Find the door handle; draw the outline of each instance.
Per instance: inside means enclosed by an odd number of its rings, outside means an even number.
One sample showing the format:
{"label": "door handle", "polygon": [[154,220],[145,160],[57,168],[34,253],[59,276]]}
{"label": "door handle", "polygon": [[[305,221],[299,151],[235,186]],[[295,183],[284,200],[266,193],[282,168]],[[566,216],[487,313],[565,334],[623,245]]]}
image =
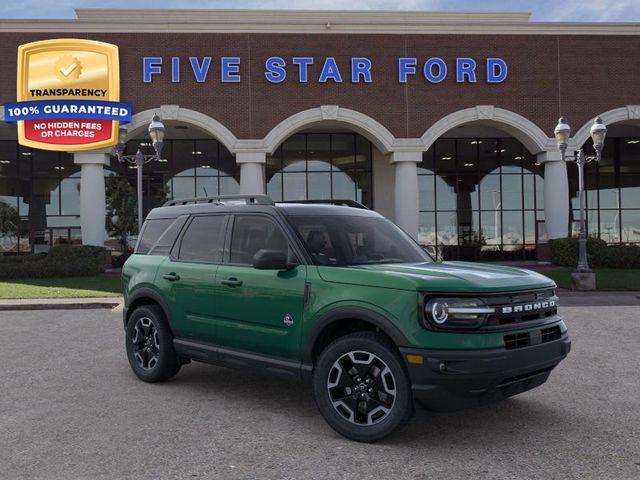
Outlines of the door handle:
{"label": "door handle", "polygon": [[234,277],[231,277],[231,278],[224,280],[221,281],[221,284],[231,287],[237,287],[242,286],[243,282]]}
{"label": "door handle", "polygon": [[180,279],[180,276],[174,272],[170,272],[172,273],[164,274],[163,273],[163,278],[169,281],[176,281]]}

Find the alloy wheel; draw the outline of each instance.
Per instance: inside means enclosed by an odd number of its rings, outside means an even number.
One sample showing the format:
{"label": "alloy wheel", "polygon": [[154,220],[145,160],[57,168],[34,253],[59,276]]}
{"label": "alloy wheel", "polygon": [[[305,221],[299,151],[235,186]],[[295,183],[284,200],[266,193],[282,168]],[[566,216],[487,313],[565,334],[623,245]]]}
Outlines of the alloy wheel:
{"label": "alloy wheel", "polygon": [[131,340],[133,345],[133,356],[140,367],[145,370],[151,370],[157,365],[160,351],[159,343],[159,335],[155,326],[149,317],[142,317],[136,321],[133,331],[133,335]]}
{"label": "alloy wheel", "polygon": [[393,374],[387,364],[378,356],[369,352],[358,350],[349,352],[336,359],[329,372],[327,384],[328,395],[331,403],[340,416],[354,424],[364,426],[376,424],[386,418],[394,406],[396,395],[396,382]]}

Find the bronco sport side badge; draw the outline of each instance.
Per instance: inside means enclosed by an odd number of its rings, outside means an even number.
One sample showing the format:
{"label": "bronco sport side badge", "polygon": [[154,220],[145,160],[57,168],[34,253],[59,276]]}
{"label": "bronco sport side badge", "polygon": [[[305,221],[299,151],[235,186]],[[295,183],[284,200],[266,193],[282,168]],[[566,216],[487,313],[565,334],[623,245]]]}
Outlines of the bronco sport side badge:
{"label": "bronco sport side badge", "polygon": [[293,325],[294,321],[292,316],[288,313],[284,315],[283,322],[286,326],[290,326]]}

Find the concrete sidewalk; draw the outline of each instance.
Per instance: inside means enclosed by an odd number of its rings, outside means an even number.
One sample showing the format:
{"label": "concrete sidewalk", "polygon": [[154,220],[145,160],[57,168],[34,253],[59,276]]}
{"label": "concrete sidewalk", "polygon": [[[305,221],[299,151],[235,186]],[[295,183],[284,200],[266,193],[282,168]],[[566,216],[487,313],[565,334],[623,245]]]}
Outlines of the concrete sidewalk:
{"label": "concrete sidewalk", "polygon": [[113,309],[120,306],[123,301],[122,297],[100,297],[98,298],[61,298],[25,299],[4,299],[0,300],[0,311],[42,310],[57,310],[80,309]]}
{"label": "concrete sidewalk", "polygon": [[605,291],[583,292],[557,288],[556,292],[559,298],[561,307],[566,306],[640,306],[640,291]]}

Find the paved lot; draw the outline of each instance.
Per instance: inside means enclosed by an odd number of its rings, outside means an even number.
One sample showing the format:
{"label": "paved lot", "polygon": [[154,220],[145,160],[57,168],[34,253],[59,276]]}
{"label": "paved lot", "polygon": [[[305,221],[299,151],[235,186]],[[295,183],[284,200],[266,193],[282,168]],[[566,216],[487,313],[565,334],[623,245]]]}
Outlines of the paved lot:
{"label": "paved lot", "polygon": [[420,409],[408,427],[378,445],[357,444],[341,438],[326,425],[316,411],[308,389],[299,384],[200,364],[187,365],[172,382],[150,385],[137,381],[129,370],[123,351],[120,315],[105,310],[33,312],[0,312],[0,478],[89,479],[144,479],[169,478],[332,479],[399,478],[406,479],[485,478],[559,478],[639,479],[640,471],[640,306],[620,307],[572,307],[562,309],[573,336],[574,352],[553,374],[548,384],[498,405],[454,414],[431,414]]}

